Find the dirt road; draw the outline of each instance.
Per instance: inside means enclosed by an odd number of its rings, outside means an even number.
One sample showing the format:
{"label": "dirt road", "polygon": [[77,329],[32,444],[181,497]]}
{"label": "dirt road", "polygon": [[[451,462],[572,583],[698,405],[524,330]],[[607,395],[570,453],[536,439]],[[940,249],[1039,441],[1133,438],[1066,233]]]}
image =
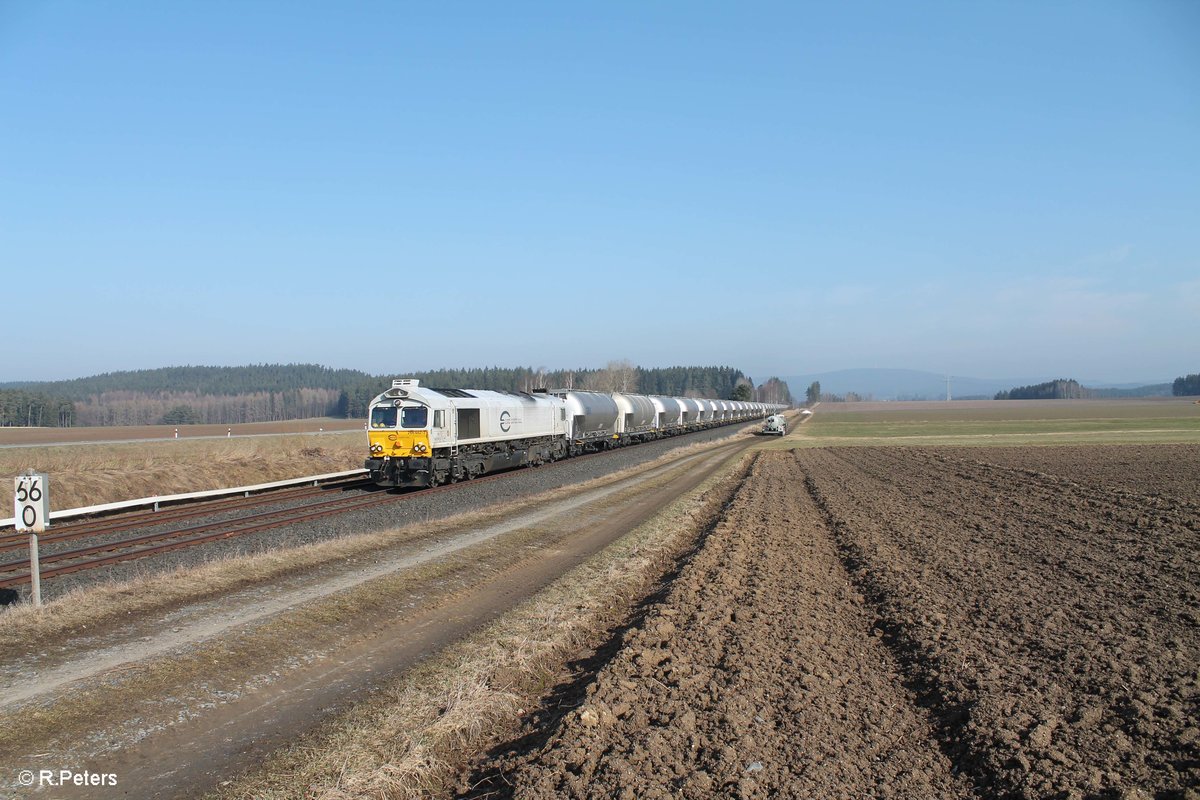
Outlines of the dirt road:
{"label": "dirt road", "polygon": [[461,781],[464,797],[815,797],[1196,798],[1200,777],[1200,510],[1188,488],[1200,465],[1168,448],[1143,459],[1134,486],[1183,486],[1170,496],[1094,487],[1076,457],[1070,479],[1055,477],[1050,455],[1037,471],[986,463],[963,451],[859,448],[764,453],[725,517],[640,626],[622,635],[619,650],[587,681],[575,708],[494,753]]}

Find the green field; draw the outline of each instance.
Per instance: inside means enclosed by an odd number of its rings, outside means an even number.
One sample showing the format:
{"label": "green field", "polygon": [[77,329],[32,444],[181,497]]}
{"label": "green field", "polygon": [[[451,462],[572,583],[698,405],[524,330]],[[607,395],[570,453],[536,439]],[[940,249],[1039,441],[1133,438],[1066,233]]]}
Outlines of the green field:
{"label": "green field", "polygon": [[794,427],[787,437],[773,444],[788,447],[848,445],[1035,445],[1097,443],[1200,443],[1200,406],[1190,398],[1160,399],[1028,401],[983,401],[819,404],[809,422]]}

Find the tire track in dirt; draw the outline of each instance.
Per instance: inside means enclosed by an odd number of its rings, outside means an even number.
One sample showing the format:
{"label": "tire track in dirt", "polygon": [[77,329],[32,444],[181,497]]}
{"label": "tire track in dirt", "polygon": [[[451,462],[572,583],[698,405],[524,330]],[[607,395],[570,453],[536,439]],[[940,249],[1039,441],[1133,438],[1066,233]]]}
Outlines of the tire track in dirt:
{"label": "tire track in dirt", "polygon": [[1193,797],[1200,780],[1199,728],[1200,574],[1194,556],[1200,546],[1196,517],[1189,503],[1162,503],[1150,496],[1112,496],[1112,491],[916,451],[859,449],[797,452],[810,490],[833,526],[846,566],[879,609],[888,640],[924,701],[937,710],[942,742],[987,795],[1012,797]]}
{"label": "tire track in dirt", "polygon": [[876,615],[852,585],[820,510],[804,489],[805,475],[799,463],[788,453],[763,453],[722,520],[671,585],[665,599],[650,609],[642,626],[627,632],[621,649],[597,674],[580,709],[563,719],[559,728],[535,752],[511,753],[480,770],[466,785],[486,784],[487,796],[533,797],[875,797],[972,798],[972,788],[937,747],[933,725],[904,684],[898,666],[875,625]]}

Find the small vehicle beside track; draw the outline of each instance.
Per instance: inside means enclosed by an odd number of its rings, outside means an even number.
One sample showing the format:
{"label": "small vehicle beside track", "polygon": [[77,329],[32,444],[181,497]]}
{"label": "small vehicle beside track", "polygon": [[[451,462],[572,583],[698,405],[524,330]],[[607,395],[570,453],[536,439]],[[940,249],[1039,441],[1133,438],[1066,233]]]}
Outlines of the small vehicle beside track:
{"label": "small vehicle beside track", "polygon": [[786,422],[784,416],[780,414],[774,414],[767,417],[761,429],[761,433],[767,435],[777,435],[782,436],[786,434]]}

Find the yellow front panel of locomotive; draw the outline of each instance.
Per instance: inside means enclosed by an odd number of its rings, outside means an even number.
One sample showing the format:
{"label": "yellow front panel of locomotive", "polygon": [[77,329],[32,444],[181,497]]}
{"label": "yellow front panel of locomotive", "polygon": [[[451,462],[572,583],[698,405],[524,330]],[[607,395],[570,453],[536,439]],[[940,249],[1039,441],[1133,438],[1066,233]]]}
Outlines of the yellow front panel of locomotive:
{"label": "yellow front panel of locomotive", "polygon": [[429,432],[425,430],[371,430],[369,434],[370,453],[374,457],[426,457],[430,455]]}

